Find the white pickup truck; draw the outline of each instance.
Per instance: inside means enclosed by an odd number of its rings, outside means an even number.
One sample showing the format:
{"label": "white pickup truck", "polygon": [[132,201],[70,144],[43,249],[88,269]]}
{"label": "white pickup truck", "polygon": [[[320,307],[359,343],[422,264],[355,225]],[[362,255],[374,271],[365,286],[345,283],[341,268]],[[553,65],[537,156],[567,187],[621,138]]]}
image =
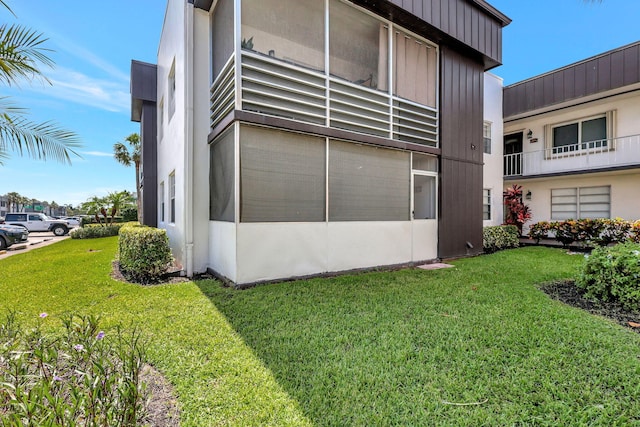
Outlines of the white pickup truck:
{"label": "white pickup truck", "polygon": [[61,220],[53,219],[41,213],[6,213],[4,221],[6,224],[20,226],[25,228],[30,232],[45,231],[51,231],[57,236],[61,236],[66,235],[71,227],[67,221]]}

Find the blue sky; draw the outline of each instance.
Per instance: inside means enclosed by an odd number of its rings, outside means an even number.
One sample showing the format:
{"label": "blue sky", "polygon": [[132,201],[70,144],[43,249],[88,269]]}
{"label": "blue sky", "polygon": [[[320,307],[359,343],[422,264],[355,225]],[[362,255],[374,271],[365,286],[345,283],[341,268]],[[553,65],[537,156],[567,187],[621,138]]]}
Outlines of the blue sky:
{"label": "blue sky", "polygon": [[[19,157],[16,153],[0,169],[0,194],[15,191],[30,198],[76,205],[94,195],[103,196],[112,191],[135,190],[134,170],[117,164],[112,156],[112,145],[139,129],[138,124],[130,121],[129,71],[131,58],[154,63],[166,5],[164,0],[112,0],[105,2],[78,0],[8,0],[18,18],[17,22],[46,33],[56,67],[45,72],[54,85],[22,84],[19,90],[3,88],[3,95],[11,95],[16,104],[30,109],[31,118],[36,121],[52,120],[78,134],[85,145],[79,150],[83,159],[74,158],[71,166]],[[640,40],[640,0],[605,0],[601,3],[578,0],[488,0],[496,7],[512,19],[513,23],[504,30],[503,65],[491,71],[504,78],[505,84],[510,84],[632,42]],[[16,22],[8,12],[0,9],[0,22]]]}

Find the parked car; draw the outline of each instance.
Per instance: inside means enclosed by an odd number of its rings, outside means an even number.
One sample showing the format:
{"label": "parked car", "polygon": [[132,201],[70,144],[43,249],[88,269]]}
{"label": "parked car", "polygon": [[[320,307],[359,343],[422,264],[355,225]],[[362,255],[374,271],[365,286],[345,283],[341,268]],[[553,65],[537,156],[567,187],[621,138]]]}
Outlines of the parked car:
{"label": "parked car", "polygon": [[0,224],[0,250],[3,250],[15,244],[27,241],[29,233],[24,227],[15,226],[4,224]]}
{"label": "parked car", "polygon": [[57,236],[61,236],[66,235],[69,231],[70,226],[68,222],[63,220],[52,219],[41,213],[7,213],[5,217],[5,222],[6,224],[19,226],[25,228],[30,232],[41,231],[51,231]]}
{"label": "parked car", "polygon": [[68,222],[70,226],[77,227],[81,226],[80,225],[81,219],[80,217],[65,217],[61,218],[61,219]]}

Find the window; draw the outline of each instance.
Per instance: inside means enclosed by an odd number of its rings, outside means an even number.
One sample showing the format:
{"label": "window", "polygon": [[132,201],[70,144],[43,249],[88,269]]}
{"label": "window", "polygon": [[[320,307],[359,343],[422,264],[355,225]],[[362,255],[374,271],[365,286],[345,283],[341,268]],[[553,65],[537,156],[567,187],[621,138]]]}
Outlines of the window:
{"label": "window", "polygon": [[388,68],[389,32],[388,27],[373,17],[353,7],[338,0],[332,0],[330,4],[330,74],[339,77],[353,83],[367,87],[384,91],[388,91]]}
{"label": "window", "polygon": [[209,220],[235,222],[235,157],[234,153],[235,149],[235,136],[233,127],[210,145],[210,211]]}
{"label": "window", "polygon": [[486,154],[491,154],[491,122],[487,122],[485,121],[483,125],[483,152]]}
{"label": "window", "polygon": [[551,189],[551,220],[560,220],[586,218],[610,218],[610,186],[601,186],[599,187],[591,187]]}
{"label": "window", "polygon": [[484,189],[483,192],[483,220],[491,220],[491,189]]}
{"label": "window", "polygon": [[393,60],[394,72],[394,95],[428,106],[436,108],[437,70],[437,51],[435,47],[425,41],[417,39],[397,30],[393,39],[394,56]]}
{"label": "window", "polygon": [[242,0],[242,49],[254,52],[300,66],[324,72],[324,30],[325,26],[324,1],[310,0]]}
{"label": "window", "polygon": [[289,132],[249,126],[241,126],[240,131],[240,175],[241,195],[240,222],[320,222],[325,220],[326,204],[326,139]]}
{"label": "window", "polygon": [[164,182],[161,182],[159,187],[160,211],[160,221],[163,222],[165,221],[165,186]]}
{"label": "window", "polygon": [[174,58],[168,77],[168,112],[169,120],[171,119],[175,111],[176,105],[175,107],[176,99],[175,101],[176,93],[175,60]]}
{"label": "window", "polygon": [[158,111],[158,132],[157,139],[158,137],[158,142],[161,142],[163,136],[164,126],[164,98],[162,98],[159,104]]}
{"label": "window", "polygon": [[[216,79],[230,58],[234,51],[234,0],[217,0],[211,19],[212,39],[211,59],[212,73],[212,83]],[[243,5],[249,3],[245,1]]]}
{"label": "window", "polygon": [[419,174],[414,174],[414,196],[413,219],[436,219],[437,193],[436,176],[431,176]]}
{"label": "window", "polygon": [[329,146],[329,221],[409,221],[410,199],[411,166],[409,153],[339,141],[331,140]]}
{"label": "window", "polygon": [[610,121],[611,112],[605,115],[585,119],[574,122],[551,127],[552,149],[552,153],[555,154],[571,152],[581,150],[607,147],[608,131],[608,121]]}
{"label": "window", "polygon": [[169,175],[169,200],[170,204],[169,209],[170,209],[169,216],[169,222],[174,224],[176,219],[175,198],[175,171]]}

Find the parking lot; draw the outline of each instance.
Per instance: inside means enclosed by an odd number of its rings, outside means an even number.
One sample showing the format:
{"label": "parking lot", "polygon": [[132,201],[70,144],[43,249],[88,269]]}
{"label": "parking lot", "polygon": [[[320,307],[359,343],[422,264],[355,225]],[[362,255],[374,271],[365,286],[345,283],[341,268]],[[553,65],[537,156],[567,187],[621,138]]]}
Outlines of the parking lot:
{"label": "parking lot", "polygon": [[16,244],[8,248],[5,253],[0,252],[0,259],[2,259],[17,254],[27,252],[33,249],[49,245],[65,239],[69,238],[68,234],[64,236],[56,236],[51,232],[31,232],[27,242]]}

